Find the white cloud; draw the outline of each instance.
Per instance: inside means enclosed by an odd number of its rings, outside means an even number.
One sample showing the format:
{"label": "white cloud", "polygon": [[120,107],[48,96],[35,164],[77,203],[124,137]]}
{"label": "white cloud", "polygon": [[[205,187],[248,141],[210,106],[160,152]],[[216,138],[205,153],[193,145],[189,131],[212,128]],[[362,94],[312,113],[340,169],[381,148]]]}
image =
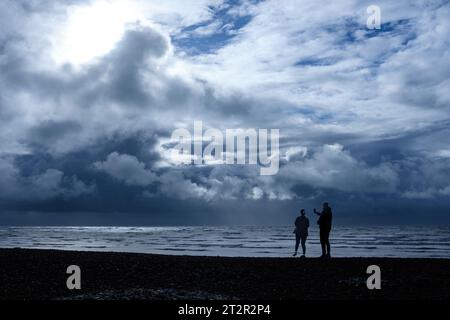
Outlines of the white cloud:
{"label": "white cloud", "polygon": [[424,191],[407,191],[402,194],[402,197],[409,199],[432,199],[434,198],[436,193],[435,190],[429,189],[428,189]]}
{"label": "white cloud", "polygon": [[437,190],[433,188],[425,189],[427,190],[417,191],[406,191],[402,193],[402,197],[409,199],[418,199],[429,200],[434,199],[439,196],[449,197],[450,195],[450,186],[449,186],[442,189]]}
{"label": "white cloud", "polygon": [[146,186],[150,185],[156,181],[156,175],[150,170],[146,168],[145,164],[141,162],[134,156],[115,152],[110,154],[104,162],[98,162],[94,163],[94,168],[98,170],[106,173],[118,180],[123,182],[128,185],[133,186]]}
{"label": "white cloud", "polygon": [[161,185],[160,190],[160,194],[167,197],[171,198],[175,198],[184,200],[189,199],[201,199],[207,201],[211,200],[215,195],[214,191],[210,190],[205,186],[191,181],[190,179],[186,179],[181,171],[171,171],[161,175],[160,180]]}
{"label": "white cloud", "polygon": [[287,162],[291,161],[296,160],[299,158],[304,158],[308,153],[308,148],[306,147],[291,147],[287,149],[285,153],[285,158]]}
{"label": "white cloud", "polygon": [[215,21],[203,26],[201,26],[193,30],[192,33],[193,35],[203,37],[212,35],[220,31],[222,25],[221,21]]}
{"label": "white cloud", "polygon": [[450,196],[450,186],[447,187],[440,190],[439,191],[440,194],[446,196]]}
{"label": "white cloud", "polygon": [[303,184],[316,187],[351,192],[395,192],[399,179],[394,167],[386,162],[372,167],[363,162],[353,158],[349,152],[345,150],[342,145],[326,145],[320,150],[315,153],[309,158],[289,163],[280,169],[279,179],[290,181],[291,184]]}

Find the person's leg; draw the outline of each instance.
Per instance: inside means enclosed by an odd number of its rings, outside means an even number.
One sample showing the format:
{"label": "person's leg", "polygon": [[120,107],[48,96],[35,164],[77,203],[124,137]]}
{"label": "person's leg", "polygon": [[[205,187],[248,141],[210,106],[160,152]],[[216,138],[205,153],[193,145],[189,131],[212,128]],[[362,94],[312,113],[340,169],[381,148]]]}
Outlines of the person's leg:
{"label": "person's leg", "polygon": [[320,240],[322,251],[322,257],[325,257],[326,255],[326,245],[325,232],[322,230],[320,230]]}
{"label": "person's leg", "polygon": [[298,235],[296,235],[296,240],[295,251],[294,256],[296,256],[299,248],[300,242],[300,236]]}
{"label": "person's leg", "polygon": [[327,256],[330,257],[331,257],[331,247],[329,239],[329,231],[326,236],[326,242]]}
{"label": "person's leg", "polygon": [[304,257],[306,254],[306,242],[307,238],[305,235],[304,237],[302,237],[301,242],[303,254]]}

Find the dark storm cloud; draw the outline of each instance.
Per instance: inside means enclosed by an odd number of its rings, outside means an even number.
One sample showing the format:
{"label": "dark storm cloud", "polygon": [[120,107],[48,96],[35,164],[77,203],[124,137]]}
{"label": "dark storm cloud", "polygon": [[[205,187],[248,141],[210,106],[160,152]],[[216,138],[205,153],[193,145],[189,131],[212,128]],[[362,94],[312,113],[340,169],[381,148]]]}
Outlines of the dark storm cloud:
{"label": "dark storm cloud", "polygon": [[79,123],[71,121],[66,121],[56,122],[51,120],[39,124],[39,125],[31,129],[29,135],[29,142],[36,144],[43,144],[45,145],[55,143],[57,139],[62,139],[68,135],[73,134],[82,129],[81,125]]}
{"label": "dark storm cloud", "polygon": [[122,103],[137,105],[145,105],[150,103],[150,98],[145,87],[141,80],[142,73],[145,72],[142,68],[146,59],[160,58],[167,52],[168,48],[167,40],[157,33],[150,30],[133,30],[126,33],[118,48],[112,53],[107,63],[111,67],[111,72],[109,75],[111,83],[108,92],[110,96]]}

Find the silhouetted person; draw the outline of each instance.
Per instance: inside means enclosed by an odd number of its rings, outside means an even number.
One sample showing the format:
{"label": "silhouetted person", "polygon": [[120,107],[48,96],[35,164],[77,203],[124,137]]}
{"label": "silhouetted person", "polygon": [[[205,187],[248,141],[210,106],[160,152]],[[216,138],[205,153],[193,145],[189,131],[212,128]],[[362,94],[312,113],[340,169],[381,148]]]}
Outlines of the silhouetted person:
{"label": "silhouetted person", "polygon": [[324,257],[331,258],[331,248],[329,240],[329,237],[332,226],[332,212],[331,208],[328,203],[324,203],[322,213],[318,212],[314,209],[315,214],[319,215],[318,223],[320,230],[320,239],[322,250],[322,256],[320,257]]}
{"label": "silhouetted person", "polygon": [[309,220],[306,216],[306,213],[304,209],[301,210],[301,214],[300,216],[296,218],[295,225],[295,229],[294,233],[296,234],[296,240],[295,251],[294,256],[297,256],[298,251],[300,242],[301,242],[303,254],[302,257],[305,257],[306,253],[306,241],[308,236]]}

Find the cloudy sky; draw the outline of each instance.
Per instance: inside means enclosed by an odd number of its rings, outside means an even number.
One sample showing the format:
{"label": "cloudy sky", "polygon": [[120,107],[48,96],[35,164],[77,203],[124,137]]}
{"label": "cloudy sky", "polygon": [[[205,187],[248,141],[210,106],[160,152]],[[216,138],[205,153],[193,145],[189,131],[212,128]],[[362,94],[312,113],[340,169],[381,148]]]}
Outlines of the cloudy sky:
{"label": "cloudy sky", "polygon": [[[299,208],[304,207],[310,212],[324,201],[330,201],[340,223],[450,223],[450,1],[409,1],[193,0],[0,0],[0,224],[76,225],[83,224],[133,225],[146,224],[243,224],[264,223],[289,224]],[[178,128],[192,129],[195,120],[201,120],[206,128],[280,128],[280,170],[276,176],[259,176],[259,167],[231,165],[182,166],[171,163],[167,155],[171,133]],[[372,4],[380,6],[382,23],[380,30],[369,30],[367,7]]]}

